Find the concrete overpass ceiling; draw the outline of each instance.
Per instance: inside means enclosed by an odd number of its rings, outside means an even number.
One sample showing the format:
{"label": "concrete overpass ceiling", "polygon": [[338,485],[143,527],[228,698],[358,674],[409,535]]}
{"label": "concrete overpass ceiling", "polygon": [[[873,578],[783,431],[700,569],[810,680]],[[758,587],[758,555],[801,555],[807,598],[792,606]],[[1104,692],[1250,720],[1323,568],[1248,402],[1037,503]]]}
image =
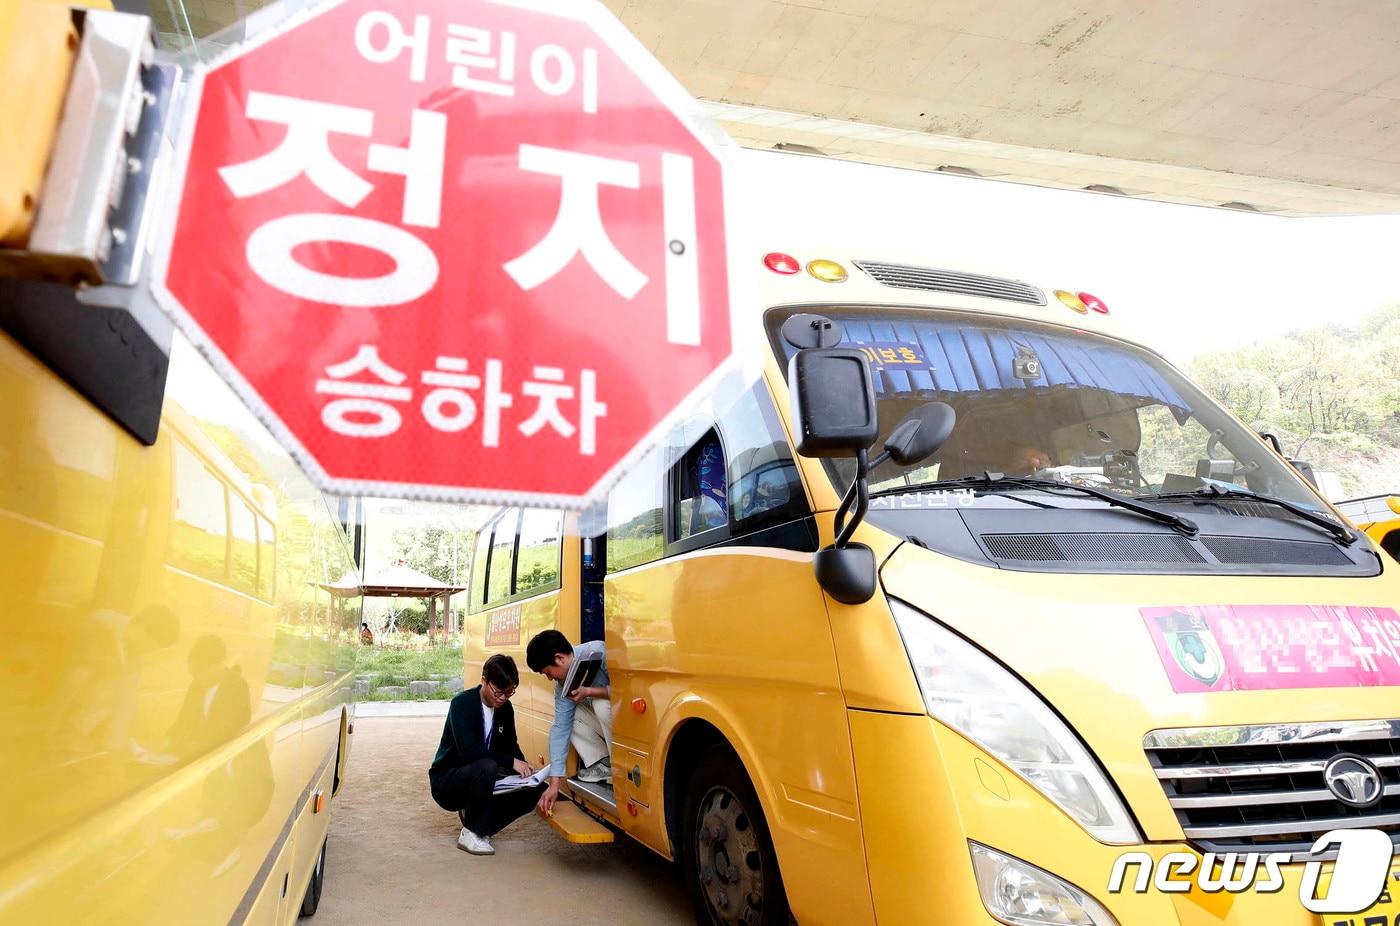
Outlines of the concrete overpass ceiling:
{"label": "concrete overpass ceiling", "polygon": [[[741,145],[782,148],[838,158],[1177,202],[1300,215],[1400,213],[1400,3],[1395,0],[603,0]],[[178,49],[231,25],[266,5],[269,0],[117,0],[123,8],[150,8],[167,43]]]}
{"label": "concrete overpass ceiling", "polygon": [[1061,188],[1090,188],[1142,198],[1290,214],[1400,213],[1400,3],[1381,0],[773,0],[604,0],[740,143],[927,170],[943,169]]}

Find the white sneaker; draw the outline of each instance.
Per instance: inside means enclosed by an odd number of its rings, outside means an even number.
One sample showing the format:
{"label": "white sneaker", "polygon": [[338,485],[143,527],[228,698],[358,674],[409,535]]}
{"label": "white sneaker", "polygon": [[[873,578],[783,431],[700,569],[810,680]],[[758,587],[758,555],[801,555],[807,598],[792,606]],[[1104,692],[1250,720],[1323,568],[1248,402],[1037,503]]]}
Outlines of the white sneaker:
{"label": "white sneaker", "polygon": [[611,764],[605,759],[578,771],[576,777],[579,781],[593,783],[610,782],[612,775]]}
{"label": "white sneaker", "polygon": [[495,851],[488,839],[477,835],[464,827],[461,831],[457,843],[457,847],[462,850],[474,855],[487,856],[494,855]]}

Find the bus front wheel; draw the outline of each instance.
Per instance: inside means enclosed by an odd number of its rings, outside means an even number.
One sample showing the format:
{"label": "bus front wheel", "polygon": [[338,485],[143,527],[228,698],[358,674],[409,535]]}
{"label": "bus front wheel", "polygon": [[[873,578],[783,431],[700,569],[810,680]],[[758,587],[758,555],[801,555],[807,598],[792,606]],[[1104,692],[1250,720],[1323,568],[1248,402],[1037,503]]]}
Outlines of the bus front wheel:
{"label": "bus front wheel", "polygon": [[704,754],[691,780],[683,810],[683,864],[687,884],[698,922],[710,926],[787,926],[790,917],[776,856],[757,795],[738,757],[724,747],[713,747]]}

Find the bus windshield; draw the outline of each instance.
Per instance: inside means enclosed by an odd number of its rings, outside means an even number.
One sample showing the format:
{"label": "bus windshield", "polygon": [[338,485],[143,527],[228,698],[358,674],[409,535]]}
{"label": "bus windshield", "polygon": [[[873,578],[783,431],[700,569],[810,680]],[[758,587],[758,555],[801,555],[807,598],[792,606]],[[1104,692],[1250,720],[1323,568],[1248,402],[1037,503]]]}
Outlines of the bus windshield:
{"label": "bus windshield", "polygon": [[[1134,496],[1195,491],[1210,486],[1276,497],[1316,511],[1322,507],[1316,494],[1254,435],[1158,356],[1123,342],[1086,332],[1023,320],[960,312],[869,307],[822,308],[821,313],[837,322],[845,333],[841,346],[858,348],[868,356],[878,402],[880,445],[908,411],[928,401],[943,401],[955,409],[958,421],[948,441],[936,454],[911,469],[887,461],[870,473],[871,492],[893,491],[990,473],[1041,478]],[[796,350],[778,335],[782,322],[802,309],[785,307],[767,313],[769,335],[784,364]],[[827,460],[828,472],[840,489],[855,475],[853,458]]]}

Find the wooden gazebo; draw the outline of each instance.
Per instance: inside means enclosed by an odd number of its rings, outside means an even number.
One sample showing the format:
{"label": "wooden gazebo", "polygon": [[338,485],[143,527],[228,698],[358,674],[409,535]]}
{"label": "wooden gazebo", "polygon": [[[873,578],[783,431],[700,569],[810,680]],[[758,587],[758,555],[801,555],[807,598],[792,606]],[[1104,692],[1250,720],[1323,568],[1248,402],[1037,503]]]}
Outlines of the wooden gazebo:
{"label": "wooden gazebo", "polygon": [[349,573],[335,583],[321,586],[338,598],[362,594],[367,597],[412,598],[424,599],[427,604],[429,640],[435,639],[437,633],[439,601],[446,616],[444,630],[447,635],[456,632],[455,619],[449,606],[451,596],[465,590],[465,586],[452,586],[400,563],[364,580]]}

